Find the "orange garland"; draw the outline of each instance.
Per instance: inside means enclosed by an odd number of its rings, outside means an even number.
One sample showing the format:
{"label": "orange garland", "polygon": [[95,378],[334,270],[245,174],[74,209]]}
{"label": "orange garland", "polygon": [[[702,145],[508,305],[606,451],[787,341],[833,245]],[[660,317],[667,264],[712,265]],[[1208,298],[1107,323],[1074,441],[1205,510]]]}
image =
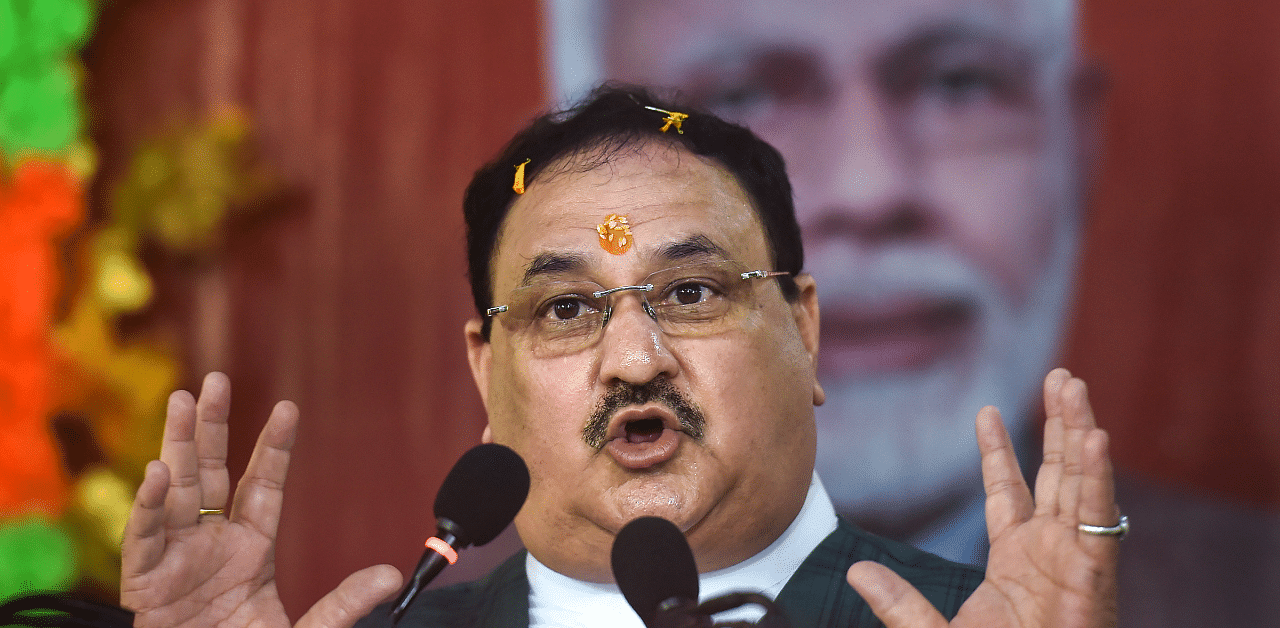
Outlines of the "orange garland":
{"label": "orange garland", "polygon": [[55,514],[61,511],[68,484],[47,426],[53,358],[49,338],[58,286],[58,244],[83,218],[83,198],[79,183],[64,165],[36,160],[26,160],[14,170],[12,181],[0,182],[0,517],[35,511]]}

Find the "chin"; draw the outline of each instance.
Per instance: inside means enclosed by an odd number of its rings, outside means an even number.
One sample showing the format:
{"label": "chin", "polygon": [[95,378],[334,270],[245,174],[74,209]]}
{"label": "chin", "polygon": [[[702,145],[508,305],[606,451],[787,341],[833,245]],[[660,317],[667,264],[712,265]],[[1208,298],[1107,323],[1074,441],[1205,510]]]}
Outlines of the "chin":
{"label": "chin", "polygon": [[677,479],[670,476],[650,476],[629,480],[621,486],[608,490],[605,497],[614,513],[617,530],[627,523],[639,517],[648,516],[660,517],[671,521],[683,530],[687,530],[694,522],[695,516],[690,489]]}

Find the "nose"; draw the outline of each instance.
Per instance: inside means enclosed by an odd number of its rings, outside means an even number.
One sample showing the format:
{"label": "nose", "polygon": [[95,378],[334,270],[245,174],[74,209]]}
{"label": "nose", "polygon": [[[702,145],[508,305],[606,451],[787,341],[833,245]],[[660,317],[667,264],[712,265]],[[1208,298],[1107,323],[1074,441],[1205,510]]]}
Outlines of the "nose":
{"label": "nose", "polygon": [[668,343],[668,338],[657,322],[648,312],[640,292],[624,292],[613,295],[612,313],[602,332],[599,348],[600,352],[600,381],[607,385],[620,381],[632,384],[643,384],[651,381],[660,375],[673,378],[679,373],[679,365]]}
{"label": "nose", "polygon": [[825,124],[827,128],[820,151],[807,159],[828,161],[811,165],[822,173],[809,199],[800,198],[806,236],[817,239],[832,238],[854,239],[870,245],[915,237],[928,231],[933,225],[921,192],[921,152],[911,144],[892,100],[878,90],[872,80],[850,80],[831,94]]}

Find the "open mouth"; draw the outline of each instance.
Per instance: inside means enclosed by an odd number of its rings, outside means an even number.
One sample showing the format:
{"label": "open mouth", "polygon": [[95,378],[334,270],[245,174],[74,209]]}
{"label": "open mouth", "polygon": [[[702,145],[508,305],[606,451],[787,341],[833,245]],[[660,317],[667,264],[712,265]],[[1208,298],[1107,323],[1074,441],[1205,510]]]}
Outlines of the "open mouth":
{"label": "open mouth", "polygon": [[622,437],[630,444],[647,443],[657,441],[665,428],[660,418],[645,418],[627,422],[624,426],[624,434]]}
{"label": "open mouth", "polygon": [[635,470],[648,469],[666,462],[676,455],[684,433],[677,418],[666,407],[651,404],[640,408],[629,408],[621,411],[613,417],[604,449],[621,467]]}

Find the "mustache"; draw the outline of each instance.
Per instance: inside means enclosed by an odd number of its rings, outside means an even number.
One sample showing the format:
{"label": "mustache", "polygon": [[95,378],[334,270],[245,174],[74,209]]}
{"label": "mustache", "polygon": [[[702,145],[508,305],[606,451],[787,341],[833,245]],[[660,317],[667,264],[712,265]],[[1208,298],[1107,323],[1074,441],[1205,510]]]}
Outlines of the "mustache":
{"label": "mustache", "polygon": [[703,438],[706,420],[701,410],[685,396],[665,377],[659,377],[643,384],[620,382],[612,386],[600,400],[583,430],[584,441],[597,452],[606,444],[610,418],[619,410],[628,406],[658,402],[670,409],[679,421],[681,430],[697,441]]}

